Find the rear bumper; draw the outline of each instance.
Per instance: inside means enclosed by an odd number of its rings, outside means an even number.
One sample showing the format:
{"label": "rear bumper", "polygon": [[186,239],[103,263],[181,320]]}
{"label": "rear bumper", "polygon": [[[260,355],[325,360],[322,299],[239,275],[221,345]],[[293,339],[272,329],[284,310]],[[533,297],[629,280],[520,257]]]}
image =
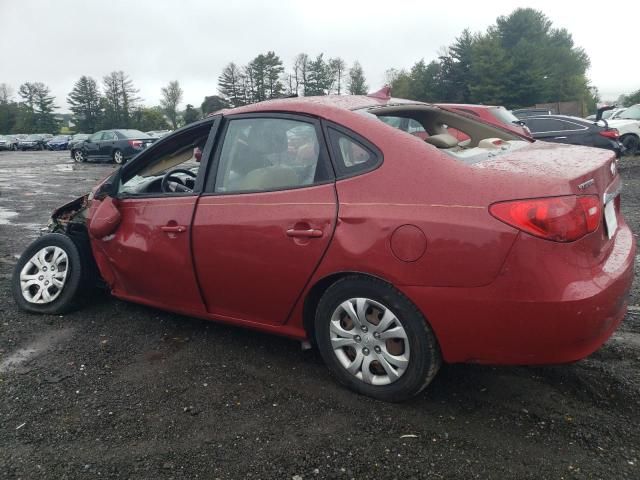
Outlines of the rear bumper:
{"label": "rear bumper", "polygon": [[470,362],[494,364],[548,364],[572,362],[590,355],[606,341],[620,324],[626,312],[628,293],[632,283],[636,247],[634,237],[623,219],[607,257],[600,264],[588,266],[560,256],[544,262],[544,251],[538,259],[535,252],[525,247],[512,251],[498,279],[490,285],[478,288],[450,288],[402,287],[403,291],[416,303],[430,323],[439,341],[445,362]]}

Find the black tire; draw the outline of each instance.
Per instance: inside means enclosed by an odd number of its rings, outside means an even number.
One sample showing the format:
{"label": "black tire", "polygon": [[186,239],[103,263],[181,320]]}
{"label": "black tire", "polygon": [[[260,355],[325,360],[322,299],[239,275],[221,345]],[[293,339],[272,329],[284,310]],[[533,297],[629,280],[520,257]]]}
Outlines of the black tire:
{"label": "black tire", "polygon": [[[339,382],[356,392],[384,401],[397,402],[405,400],[420,393],[434,378],[441,364],[440,350],[435,336],[423,315],[409,299],[391,285],[379,279],[357,275],[352,275],[338,280],[325,291],[318,305],[314,324],[316,341],[321,355],[330,371]],[[358,297],[368,298],[383,305],[394,313],[406,333],[410,350],[409,362],[405,371],[398,379],[387,385],[374,385],[366,383],[347,371],[338,359],[331,344],[330,331],[330,322],[333,314],[343,301]]]}
{"label": "black tire", "polygon": [[634,135],[630,134],[622,137],[621,141],[625,148],[626,149],[624,155],[627,156],[633,156],[637,154],[640,150],[640,139]]}
{"label": "black tire", "polygon": [[[72,310],[78,306],[85,286],[89,268],[87,269],[86,252],[82,252],[77,243],[64,234],[52,233],[40,237],[30,244],[20,257],[14,269],[12,280],[12,293],[17,304],[22,310],[33,313],[48,314],[62,314]],[[20,277],[22,270],[25,266],[36,253],[46,247],[59,247],[66,253],[68,261],[66,279],[57,298],[50,302],[41,304],[29,302],[24,296],[21,287]]]}
{"label": "black tire", "polygon": [[121,165],[125,163],[124,155],[122,154],[121,150],[115,148],[112,154],[112,158],[115,164]]}
{"label": "black tire", "polygon": [[82,151],[83,150],[77,149],[79,150],[72,150],[72,156],[75,162],[79,163],[83,163],[86,162],[86,157]]}

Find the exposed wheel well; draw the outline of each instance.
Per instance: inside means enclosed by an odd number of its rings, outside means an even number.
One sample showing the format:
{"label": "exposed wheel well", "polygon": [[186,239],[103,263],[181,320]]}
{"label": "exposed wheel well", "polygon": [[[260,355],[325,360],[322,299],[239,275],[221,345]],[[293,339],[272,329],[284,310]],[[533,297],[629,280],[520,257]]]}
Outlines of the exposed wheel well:
{"label": "exposed wheel well", "polygon": [[303,309],[303,325],[310,341],[315,345],[314,319],[318,304],[323,294],[332,284],[341,279],[348,276],[359,276],[373,278],[392,284],[384,279],[370,274],[354,271],[347,271],[332,274],[319,280],[309,291],[305,299]]}

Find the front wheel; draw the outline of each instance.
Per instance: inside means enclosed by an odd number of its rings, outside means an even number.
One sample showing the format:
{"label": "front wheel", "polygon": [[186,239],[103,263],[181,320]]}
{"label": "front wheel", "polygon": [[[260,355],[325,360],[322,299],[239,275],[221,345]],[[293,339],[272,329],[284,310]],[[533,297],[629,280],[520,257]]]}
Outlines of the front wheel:
{"label": "front wheel", "polygon": [[86,161],[86,159],[82,151],[80,150],[77,150],[73,151],[73,157],[74,161],[78,163],[82,163]]}
{"label": "front wheel", "polygon": [[82,285],[81,279],[86,275],[87,266],[77,245],[66,235],[55,233],[42,236],[35,240],[24,252],[16,264],[12,279],[12,291],[15,301],[21,309],[29,312],[47,314],[57,314],[64,313],[74,308],[79,298]]}
{"label": "front wheel", "polygon": [[124,157],[122,151],[121,151],[117,149],[113,151],[113,160],[116,164],[120,165],[124,163]]}
{"label": "front wheel", "polygon": [[435,376],[441,363],[440,351],[434,334],[421,313],[410,300],[392,286],[378,279],[359,276],[350,276],[337,281],[324,293],[317,308],[315,322],[315,334],[319,350],[330,371],[340,382],[356,392],[381,400],[395,402],[407,399],[417,394],[427,386]]}
{"label": "front wheel", "polygon": [[634,135],[627,135],[623,137],[621,141],[625,148],[626,149],[624,155],[629,156],[633,156],[637,154],[640,149],[640,139]]}

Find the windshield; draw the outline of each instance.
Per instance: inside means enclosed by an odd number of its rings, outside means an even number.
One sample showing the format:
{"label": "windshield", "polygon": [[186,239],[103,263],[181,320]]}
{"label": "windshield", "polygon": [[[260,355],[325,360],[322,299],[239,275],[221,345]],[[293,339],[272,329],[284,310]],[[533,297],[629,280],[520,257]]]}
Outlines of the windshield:
{"label": "windshield", "polygon": [[490,109],[493,116],[497,119],[506,124],[510,124],[519,122],[519,119],[509,111],[503,107],[498,107]]}
{"label": "windshield", "polygon": [[621,119],[625,119],[640,120],[640,104],[636,104],[628,108],[617,117],[617,118]]}
{"label": "windshield", "polygon": [[84,140],[89,138],[89,134],[77,134],[73,136],[73,140]]}
{"label": "windshield", "polygon": [[150,136],[138,130],[127,129],[129,130],[117,130],[119,131],[117,132],[126,138],[132,139],[147,138]]}

